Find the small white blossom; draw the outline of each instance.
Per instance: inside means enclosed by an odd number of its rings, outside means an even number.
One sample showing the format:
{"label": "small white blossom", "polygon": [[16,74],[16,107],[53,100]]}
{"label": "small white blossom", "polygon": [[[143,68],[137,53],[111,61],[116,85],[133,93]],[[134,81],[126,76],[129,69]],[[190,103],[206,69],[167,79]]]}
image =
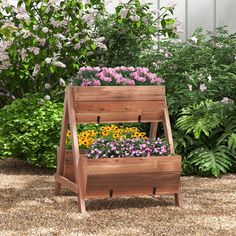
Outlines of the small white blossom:
{"label": "small white blossom", "polygon": [[46,58],[45,61],[48,65],[49,64],[52,62],[52,58]]}
{"label": "small white blossom", "polygon": [[44,33],[48,33],[49,29],[47,27],[43,27],[42,30]]}
{"label": "small white blossom", "polygon": [[52,64],[57,67],[66,68],[66,65],[63,63],[59,61],[54,61],[53,59]]}
{"label": "small white blossom", "polygon": [[165,58],[169,58],[172,57],[172,53],[170,52],[165,52],[164,56]]}
{"label": "small white blossom", "polygon": [[128,13],[128,9],[123,8],[123,9],[120,10],[119,15],[121,19],[127,18],[126,17]]}
{"label": "small white blossom", "polygon": [[36,76],[40,69],[40,65],[38,64],[36,64],[33,71],[32,75],[33,77]]}
{"label": "small white blossom", "polygon": [[58,39],[62,40],[66,40],[67,38],[63,35],[61,33],[57,33],[56,35],[55,33],[55,37]]}
{"label": "small white blossom", "polygon": [[235,102],[233,100],[228,98],[229,97],[225,97],[219,102],[226,104],[232,104]]}
{"label": "small white blossom", "polygon": [[90,26],[92,25],[94,21],[94,17],[93,14],[86,14],[82,16],[82,20]]}
{"label": "small white blossom", "polygon": [[51,99],[49,95],[47,95],[43,98],[47,101],[49,101]]}
{"label": "small white blossom", "polygon": [[20,53],[22,60],[25,60],[28,54],[27,55],[27,50],[24,48],[22,48],[20,52]]}
{"label": "small white blossom", "polygon": [[81,43],[77,43],[74,45],[74,49],[77,50],[81,48]]}
{"label": "small white blossom", "polygon": [[15,28],[15,26],[14,22],[7,21],[5,22],[4,23],[1,27],[4,28]]}
{"label": "small white blossom", "polygon": [[198,42],[198,38],[194,36],[189,39],[195,44]]}
{"label": "small white blossom", "polygon": [[210,83],[212,80],[212,76],[210,75],[209,74],[207,78]]}
{"label": "small white blossom", "polygon": [[207,86],[204,84],[200,84],[199,90],[202,92],[205,92],[203,91],[207,90]]}
{"label": "small white blossom", "polygon": [[25,8],[21,7],[19,8],[17,8],[16,11],[17,15],[16,13],[16,18],[20,20],[25,20],[26,21],[30,19],[30,18]]}
{"label": "small white blossom", "polygon": [[190,84],[188,84],[188,87],[189,91],[192,91],[192,85]]}
{"label": "small white blossom", "polygon": [[31,52],[32,52],[36,55],[38,55],[40,51],[40,48],[36,47],[30,47],[26,49]]}
{"label": "small white blossom", "polygon": [[107,46],[105,44],[98,42],[96,43],[98,44],[96,44],[98,48],[100,48],[106,50],[107,50]]}
{"label": "small white blossom", "polygon": [[137,22],[141,19],[140,18],[138,15],[133,16],[135,15],[131,15],[130,18],[133,22]]}
{"label": "small white blossom", "polygon": [[62,86],[66,86],[66,85],[65,81],[61,78],[59,80],[59,84]]}
{"label": "small white blossom", "polygon": [[51,85],[49,83],[45,83],[45,89],[47,89],[47,90],[51,88]]}
{"label": "small white blossom", "polygon": [[34,25],[33,28],[34,31],[38,30],[38,25]]}

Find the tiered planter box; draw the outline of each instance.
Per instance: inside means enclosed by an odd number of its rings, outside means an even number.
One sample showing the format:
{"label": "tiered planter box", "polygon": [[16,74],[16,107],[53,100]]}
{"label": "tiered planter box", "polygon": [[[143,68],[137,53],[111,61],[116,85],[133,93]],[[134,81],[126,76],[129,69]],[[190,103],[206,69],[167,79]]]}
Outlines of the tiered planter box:
{"label": "tiered planter box", "polygon": [[[57,172],[55,176],[56,186],[56,195],[60,192],[61,185],[65,186],[78,195],[79,207],[81,212],[85,212],[85,198],[111,197],[129,195],[174,194],[176,205],[182,207],[182,200],[180,186],[181,164],[181,157],[174,154],[174,150],[167,106],[165,98],[165,91],[163,86],[137,87],[115,87],[68,87],[66,91],[64,111],[62,126],[60,145],[58,149],[58,163]],[[166,138],[170,145],[171,152],[171,156],[151,157],[146,157],[140,158],[136,157],[92,159],[87,159],[84,154],[80,154],[78,144],[76,127],[76,123],[92,123],[137,122],[151,122],[150,138],[156,137],[157,122],[163,122]],[[68,123],[72,134],[72,150],[65,150],[66,131],[68,127]]]}

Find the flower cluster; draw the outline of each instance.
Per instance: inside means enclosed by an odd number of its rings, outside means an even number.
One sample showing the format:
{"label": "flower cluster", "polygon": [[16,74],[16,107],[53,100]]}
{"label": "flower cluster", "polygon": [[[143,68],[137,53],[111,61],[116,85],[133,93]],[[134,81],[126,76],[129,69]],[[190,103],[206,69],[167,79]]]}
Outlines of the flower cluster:
{"label": "flower cluster", "polygon": [[[146,133],[144,132],[138,131],[140,130],[136,127],[119,127],[116,125],[111,125],[107,126],[102,126],[96,130],[86,130],[79,133],[78,138],[79,146],[84,149],[92,148],[91,147],[91,145],[98,139],[100,139],[108,141],[113,141],[121,139],[125,140],[127,139],[134,138],[147,139]],[[71,147],[70,140],[71,136],[71,132],[69,130],[67,133],[67,145]]]}
{"label": "flower cluster", "polygon": [[109,68],[105,67],[99,68],[101,67],[82,67],[77,74],[76,78],[73,82],[74,85],[87,86],[95,86],[116,85],[132,86],[137,85],[159,85],[165,82],[154,73],[149,72],[149,68],[139,67],[136,68],[132,67],[119,66],[121,67]]}
{"label": "flower cluster", "polygon": [[133,139],[127,138],[129,139],[121,139],[114,142],[114,141],[105,140],[101,139],[97,139],[92,145],[90,150],[87,154],[87,157],[93,159],[105,158],[138,157],[161,156],[167,156],[169,153],[169,147],[162,140],[158,138],[157,140],[150,140],[137,138]]}

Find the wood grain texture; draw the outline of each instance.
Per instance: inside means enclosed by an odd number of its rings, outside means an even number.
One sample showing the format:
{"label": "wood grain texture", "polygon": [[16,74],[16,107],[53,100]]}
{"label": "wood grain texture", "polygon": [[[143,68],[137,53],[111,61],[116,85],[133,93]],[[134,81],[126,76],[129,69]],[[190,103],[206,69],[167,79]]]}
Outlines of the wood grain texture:
{"label": "wood grain texture", "polygon": [[85,87],[73,86],[73,90],[75,101],[96,101],[94,102],[101,101],[119,101],[126,100],[133,101],[131,100],[148,101],[165,101],[165,87],[163,86],[109,86]]}
{"label": "wood grain texture", "polygon": [[[59,192],[62,184],[77,194],[80,211],[83,213],[86,211],[84,199],[97,196],[108,197],[128,195],[155,194],[174,194],[176,203],[180,208],[182,205],[182,197],[180,189],[181,157],[177,155],[173,155],[165,157],[131,158],[97,159],[86,159],[79,149],[76,124],[81,123],[109,123],[132,122],[151,122],[150,138],[155,138],[157,129],[158,122],[163,122],[164,129],[166,138],[170,145],[171,153],[174,153],[174,149],[169,117],[164,86],[144,86],[128,87],[124,86],[84,87],[72,87],[66,88],[60,144],[58,151],[58,159],[57,174],[55,175],[56,187],[55,193]],[[66,131],[69,124],[70,127],[72,139],[72,151],[65,150]]]}

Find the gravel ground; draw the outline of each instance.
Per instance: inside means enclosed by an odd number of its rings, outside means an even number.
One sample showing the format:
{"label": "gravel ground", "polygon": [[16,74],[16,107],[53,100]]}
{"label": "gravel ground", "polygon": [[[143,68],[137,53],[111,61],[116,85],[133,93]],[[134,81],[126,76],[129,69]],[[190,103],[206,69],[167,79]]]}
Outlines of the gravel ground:
{"label": "gravel ground", "polygon": [[212,178],[186,177],[182,177],[184,208],[182,209],[174,206],[174,196],[148,197],[136,197],[102,200],[94,200],[86,201],[86,204],[88,213],[84,216],[78,213],[77,202],[77,197],[64,189],[61,196],[54,196],[54,182],[53,177],[54,171],[32,167],[20,161],[11,159],[6,160],[0,160],[0,236],[17,235],[17,236],[26,235],[47,235],[51,236],[64,235],[76,236],[89,235],[97,236],[130,235],[134,236],[139,235],[215,235],[236,235],[236,175],[226,175],[218,179]]}

